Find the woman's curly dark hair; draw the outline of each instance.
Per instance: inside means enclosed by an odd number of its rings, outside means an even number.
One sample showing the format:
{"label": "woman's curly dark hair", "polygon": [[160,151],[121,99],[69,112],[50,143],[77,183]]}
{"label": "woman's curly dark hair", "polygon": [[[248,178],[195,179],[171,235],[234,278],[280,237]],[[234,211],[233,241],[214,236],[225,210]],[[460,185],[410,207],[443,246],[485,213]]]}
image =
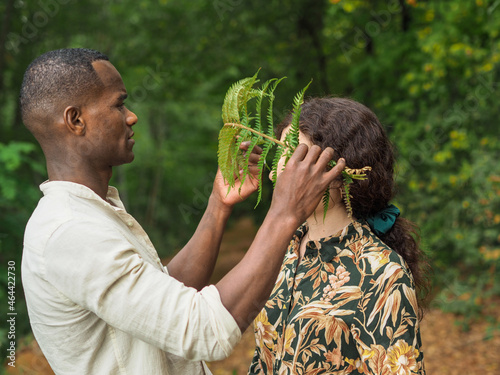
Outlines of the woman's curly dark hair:
{"label": "woman's curly dark hair", "polygon": [[[355,180],[350,186],[351,201],[353,216],[358,219],[363,219],[376,213],[385,208],[394,197],[396,192],[394,177],[394,152],[393,147],[385,131],[375,114],[368,108],[362,104],[350,99],[334,97],[308,99],[301,107],[300,124],[300,131],[309,137],[312,143],[324,148],[331,147],[335,150],[335,160],[341,157],[345,158],[347,165],[351,168],[356,169],[371,166],[372,170],[368,172],[368,178],[364,180]],[[419,299],[419,314],[422,318],[429,290],[429,285],[427,272],[429,268],[425,255],[419,246],[420,238],[415,224],[401,216],[396,219],[394,226],[385,234],[380,237],[382,241],[401,255],[409,267],[415,282],[417,295]],[[276,129],[276,136],[280,139],[282,131],[291,123],[292,113],[289,113]]]}

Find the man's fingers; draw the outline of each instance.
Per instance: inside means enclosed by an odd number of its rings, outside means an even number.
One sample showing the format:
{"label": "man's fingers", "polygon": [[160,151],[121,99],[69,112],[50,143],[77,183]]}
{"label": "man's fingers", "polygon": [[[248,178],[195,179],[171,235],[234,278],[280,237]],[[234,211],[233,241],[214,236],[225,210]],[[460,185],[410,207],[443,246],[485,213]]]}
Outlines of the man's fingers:
{"label": "man's fingers", "polygon": [[249,158],[249,165],[254,165],[258,164],[259,161],[261,156],[260,154],[251,153],[250,157]]}
{"label": "man's fingers", "polygon": [[[255,164],[249,164],[248,167],[249,172],[250,172],[249,176],[252,178],[256,178],[258,175],[260,171],[260,168]],[[244,170],[240,170],[240,178],[243,171]]]}
{"label": "man's fingers", "polygon": [[304,159],[308,153],[308,146],[304,144],[299,144],[293,153],[289,160],[289,162],[291,161],[295,162],[304,160]]}
{"label": "man's fingers", "polygon": [[[239,147],[242,150],[248,150],[249,147],[251,143],[250,141],[244,141],[246,142],[242,142]],[[262,148],[258,146],[254,146],[252,153],[259,155],[262,154]]]}
{"label": "man's fingers", "polygon": [[329,181],[332,181],[337,178],[341,174],[344,169],[346,165],[345,159],[341,158],[340,158],[332,169],[326,173],[326,176]]}
{"label": "man's fingers", "polygon": [[317,163],[322,166],[323,164],[326,168],[326,166],[332,159],[334,155],[334,151],[331,147],[327,147],[326,149],[322,151],[317,160]]}
{"label": "man's fingers", "polygon": [[[251,152],[248,161],[249,161],[249,165],[254,165],[258,164],[261,155],[263,151],[261,147],[255,145]],[[245,141],[240,144],[239,148],[247,154],[248,153],[248,149],[251,143],[250,141]]]}

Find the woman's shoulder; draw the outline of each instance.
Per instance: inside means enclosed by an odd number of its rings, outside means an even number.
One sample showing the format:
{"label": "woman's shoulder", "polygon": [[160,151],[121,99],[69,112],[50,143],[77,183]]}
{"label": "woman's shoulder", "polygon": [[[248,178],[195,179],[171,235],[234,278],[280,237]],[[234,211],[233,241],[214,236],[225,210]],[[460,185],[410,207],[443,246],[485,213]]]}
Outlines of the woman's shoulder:
{"label": "woman's shoulder", "polygon": [[366,273],[371,274],[373,279],[385,278],[395,274],[401,274],[412,280],[409,268],[400,254],[390,247],[374,234],[366,223],[359,223],[358,228],[359,237],[357,246],[352,247],[359,247],[359,259],[368,263],[371,272]]}

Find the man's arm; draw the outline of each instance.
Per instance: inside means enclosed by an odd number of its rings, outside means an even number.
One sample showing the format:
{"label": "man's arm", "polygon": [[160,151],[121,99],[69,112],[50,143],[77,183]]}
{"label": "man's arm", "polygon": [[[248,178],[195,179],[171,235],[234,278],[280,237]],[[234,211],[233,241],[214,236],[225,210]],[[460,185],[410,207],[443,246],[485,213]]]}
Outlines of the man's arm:
{"label": "man's arm", "polygon": [[51,236],[44,252],[47,282],[66,299],[74,302],[78,308],[94,312],[98,317],[114,327],[170,353],[192,360],[218,360],[228,355],[240,337],[239,333],[249,325],[266,301],[275,281],[287,246],[293,232],[313,211],[329,183],[338,176],[345,164],[342,160],[332,171],[326,173],[326,166],[333,154],[331,149],[323,152],[315,145],[308,154],[306,145],[300,145],[279,177],[270,210],[254,242],[242,261],[215,286],[209,286],[198,292],[185,286],[143,259],[129,241],[115,227],[103,228],[103,222],[71,220],[58,228]]}
{"label": "man's arm", "polygon": [[286,250],[294,232],[312,213],[319,203],[324,192],[331,182],[338,177],[345,166],[345,161],[341,158],[333,169],[327,172],[327,165],[333,156],[333,150],[328,148],[322,152],[318,146],[312,146],[309,152],[306,145],[299,145],[287,164],[285,170],[279,175],[269,211],[252,244],[244,257],[216,286],[219,291],[223,304],[235,319],[240,329],[244,331],[262,308],[270,295],[278,274]]}
{"label": "man's arm", "polygon": [[[249,168],[253,178],[249,176],[245,181],[240,191],[240,184],[237,180],[236,186],[228,193],[228,186],[224,181],[219,169],[214,182],[214,187],[205,212],[193,236],[180,252],[168,263],[167,268],[171,276],[187,285],[200,290],[207,285],[214,269],[226,223],[235,204],[243,200],[256,191],[259,183],[257,179],[258,172],[257,165],[262,150],[257,147],[252,152],[249,162]],[[239,148],[248,152],[249,142],[243,142]]]}

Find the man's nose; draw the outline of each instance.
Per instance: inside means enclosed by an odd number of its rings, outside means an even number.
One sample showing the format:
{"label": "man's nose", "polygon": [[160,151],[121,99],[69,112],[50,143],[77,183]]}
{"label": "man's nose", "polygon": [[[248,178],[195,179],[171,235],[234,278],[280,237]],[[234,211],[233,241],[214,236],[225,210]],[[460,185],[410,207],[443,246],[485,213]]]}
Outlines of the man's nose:
{"label": "man's nose", "polygon": [[127,121],[127,125],[132,126],[136,124],[138,120],[138,118],[135,114],[135,113],[129,110],[128,109]]}

